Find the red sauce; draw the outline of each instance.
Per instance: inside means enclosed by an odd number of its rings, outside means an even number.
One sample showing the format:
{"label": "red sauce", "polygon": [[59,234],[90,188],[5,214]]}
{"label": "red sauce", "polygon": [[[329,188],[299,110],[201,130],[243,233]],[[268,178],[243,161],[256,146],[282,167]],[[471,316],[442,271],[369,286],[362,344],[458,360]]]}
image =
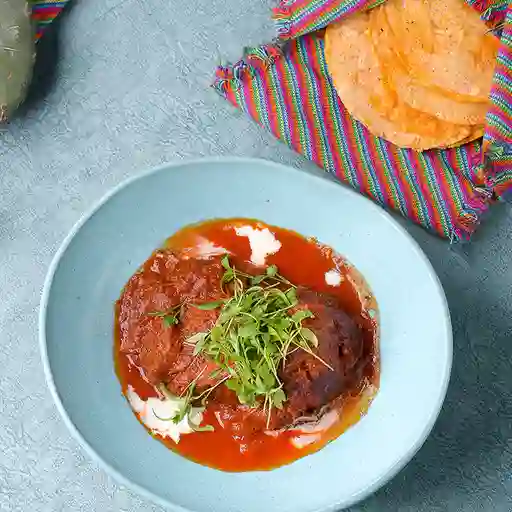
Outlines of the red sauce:
{"label": "red sauce", "polygon": [[[361,275],[347,262],[331,249],[291,231],[246,219],[220,219],[186,227],[167,240],[165,247],[175,250],[195,249],[200,239],[205,239],[230,253],[234,263],[250,260],[251,252],[248,237],[236,236],[235,227],[239,226],[268,227],[275,237],[282,244],[280,250],[266,259],[266,265],[276,264],[279,268],[279,272],[293,283],[335,296],[344,310],[351,315],[362,328],[367,343],[372,345],[373,356],[365,371],[360,391],[352,396],[341,397],[336,401],[342,412],[335,423],[321,433],[319,439],[303,448],[296,448],[290,440],[300,434],[292,430],[280,432],[276,437],[260,432],[254,433],[248,424],[236,423],[236,417],[229,428],[222,428],[215,414],[215,404],[209,405],[204,414],[203,423],[215,426],[215,432],[199,432],[182,436],[179,443],[153,435],[172,450],[194,461],[215,468],[227,471],[269,470],[290,463],[310,453],[317,451],[357,422],[366,413],[379,386],[379,368],[377,306],[375,300]],[[143,399],[158,395],[153,386],[149,384],[127,355],[120,351],[118,325],[116,313],[115,360],[117,373],[125,394],[129,385]],[[336,268],[343,278],[339,286],[331,286],[326,283],[325,273]],[[223,418],[224,427],[230,419]]]}

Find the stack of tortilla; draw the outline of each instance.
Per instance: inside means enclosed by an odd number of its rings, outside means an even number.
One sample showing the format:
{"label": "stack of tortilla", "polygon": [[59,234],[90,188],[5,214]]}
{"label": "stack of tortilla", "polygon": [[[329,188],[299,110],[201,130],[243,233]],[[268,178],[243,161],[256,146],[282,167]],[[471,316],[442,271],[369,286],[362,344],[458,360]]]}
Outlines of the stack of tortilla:
{"label": "stack of tortilla", "polygon": [[351,115],[365,125],[373,134],[386,139],[399,146],[421,150],[452,147],[471,141],[483,135],[485,117],[489,104],[489,95],[499,42],[475,11],[462,0],[387,0],[384,4],[367,12],[359,13],[327,28],[325,36],[325,54],[332,80],[341,100]]}

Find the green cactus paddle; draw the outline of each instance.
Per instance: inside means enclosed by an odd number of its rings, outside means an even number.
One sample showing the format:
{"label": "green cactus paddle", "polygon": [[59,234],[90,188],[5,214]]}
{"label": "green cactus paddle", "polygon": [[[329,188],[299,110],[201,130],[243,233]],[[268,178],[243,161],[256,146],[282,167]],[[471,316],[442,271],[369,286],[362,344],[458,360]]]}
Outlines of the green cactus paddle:
{"label": "green cactus paddle", "polygon": [[30,15],[30,7],[26,0],[0,0],[0,123],[8,120],[14,111],[24,99],[30,82],[35,55],[34,36]]}

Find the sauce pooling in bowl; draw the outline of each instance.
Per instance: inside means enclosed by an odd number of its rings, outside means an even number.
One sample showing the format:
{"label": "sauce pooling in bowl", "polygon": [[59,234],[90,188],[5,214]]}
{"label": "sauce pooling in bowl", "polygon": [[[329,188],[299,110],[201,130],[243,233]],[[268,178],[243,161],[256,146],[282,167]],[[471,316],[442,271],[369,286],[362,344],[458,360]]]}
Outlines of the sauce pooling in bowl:
{"label": "sauce pooling in bowl", "polygon": [[[376,302],[362,276],[347,262],[330,248],[294,232],[249,219],[220,219],[206,222],[185,228],[168,239],[164,247],[154,253],[126,285],[116,305],[115,358],[117,373],[123,389],[139,419],[153,435],[174,451],[201,464],[227,471],[244,471],[270,469],[286,464],[320,449],[358,421],[367,411],[379,387],[378,320]],[[276,287],[284,293],[293,286],[297,303],[285,313],[291,316],[302,309],[312,314],[303,325],[316,334],[315,344],[302,348],[291,345],[276,371],[285,399],[281,407],[267,408],[260,398],[250,405],[240,403],[241,394],[235,386],[228,386],[230,362],[224,369],[187,340],[195,340],[219,322],[220,303],[227,304],[232,292],[223,283],[226,273],[226,253],[231,266],[247,276],[255,276],[269,269],[277,269],[283,280],[267,287]],[[197,401],[190,417],[170,417],[174,412],[172,401],[162,402],[162,382],[166,386],[164,390],[177,398],[176,404],[182,404],[185,396],[201,398],[205,408]],[[165,418],[160,410],[171,411]]]}

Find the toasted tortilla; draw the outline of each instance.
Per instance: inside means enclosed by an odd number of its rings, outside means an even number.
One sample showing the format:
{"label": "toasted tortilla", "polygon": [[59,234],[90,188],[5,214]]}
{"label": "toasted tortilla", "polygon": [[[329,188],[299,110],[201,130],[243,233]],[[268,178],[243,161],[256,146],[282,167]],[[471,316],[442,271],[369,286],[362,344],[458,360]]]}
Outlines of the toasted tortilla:
{"label": "toasted tortilla", "polygon": [[482,136],[498,43],[497,39],[487,32],[487,28],[476,12],[464,4],[463,0],[446,0],[440,3],[433,0],[388,0],[383,5],[367,12],[357,14],[327,28],[325,36],[325,55],[333,83],[342,101],[352,116],[367,126],[371,132],[400,146],[421,150],[437,147],[452,147]]}

